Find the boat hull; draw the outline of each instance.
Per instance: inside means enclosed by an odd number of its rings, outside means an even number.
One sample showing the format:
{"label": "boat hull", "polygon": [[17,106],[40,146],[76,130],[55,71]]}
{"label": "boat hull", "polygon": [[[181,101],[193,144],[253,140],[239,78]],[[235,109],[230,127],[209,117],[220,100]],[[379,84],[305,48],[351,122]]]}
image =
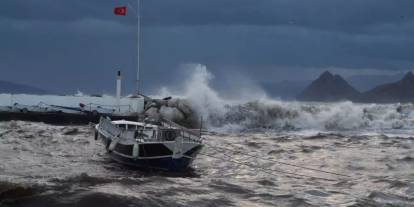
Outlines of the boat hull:
{"label": "boat hull", "polygon": [[109,156],[115,161],[131,167],[134,167],[144,169],[148,169],[163,170],[177,172],[183,171],[187,170],[190,166],[192,162],[191,158],[184,157],[176,159],[171,157],[167,157],[150,159],[135,159],[123,156],[115,152],[108,152]]}
{"label": "boat hull", "polygon": [[140,144],[139,149],[139,157],[137,158],[132,157],[132,145],[126,145],[119,143],[113,150],[109,150],[110,146],[112,140],[102,135],[99,135],[109,155],[113,160],[126,165],[133,167],[145,169],[151,169],[171,171],[179,172],[182,171],[186,171],[190,166],[202,147],[201,145],[197,145],[193,147],[183,154],[184,155],[176,159],[173,155],[173,152],[166,147],[163,143],[144,143]]}

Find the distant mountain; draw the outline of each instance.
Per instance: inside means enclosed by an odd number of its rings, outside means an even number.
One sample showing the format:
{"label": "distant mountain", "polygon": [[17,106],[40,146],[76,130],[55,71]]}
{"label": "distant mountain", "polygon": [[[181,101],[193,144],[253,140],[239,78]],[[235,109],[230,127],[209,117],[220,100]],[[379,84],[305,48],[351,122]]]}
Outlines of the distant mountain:
{"label": "distant mountain", "polygon": [[396,82],[380,85],[369,91],[363,94],[361,101],[364,102],[386,103],[399,102],[414,102],[414,75],[412,72],[408,72],[402,79]]}
{"label": "distant mountain", "polygon": [[328,101],[353,100],[358,99],[361,94],[355,89],[350,85],[349,85],[347,81],[340,76],[331,74],[330,72],[326,71],[319,78],[314,81],[301,93],[297,97],[298,100],[305,101]]}
{"label": "distant mountain", "polygon": [[356,75],[350,76],[345,78],[348,82],[351,85],[356,89],[362,92],[370,90],[379,85],[398,81],[399,80],[406,74],[403,73],[396,73],[398,74],[388,75],[376,75],[370,74],[372,75]]}
{"label": "distant mountain", "polygon": [[0,81],[0,93],[7,93],[22,94],[20,93],[29,94],[49,94],[51,93],[45,90],[30,86],[6,81]]}
{"label": "distant mountain", "polygon": [[305,89],[311,82],[310,80],[286,80],[282,81],[273,83],[268,82],[260,84],[262,85],[262,86],[270,96],[279,98],[287,100],[291,99],[295,99],[297,95]]}
{"label": "distant mountain", "polygon": [[[284,80],[277,82],[265,82],[259,83],[266,91],[271,97],[275,97],[287,100],[297,99],[295,98],[313,81],[309,80]],[[379,85],[398,81],[406,74],[402,73],[398,73],[391,75],[355,75],[343,78],[353,87],[359,91],[366,91],[370,90]]]}

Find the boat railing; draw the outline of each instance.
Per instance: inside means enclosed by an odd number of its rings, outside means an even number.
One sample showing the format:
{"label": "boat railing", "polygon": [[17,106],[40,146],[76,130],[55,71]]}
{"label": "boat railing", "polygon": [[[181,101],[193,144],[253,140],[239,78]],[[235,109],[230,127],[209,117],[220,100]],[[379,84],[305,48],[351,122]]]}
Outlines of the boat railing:
{"label": "boat railing", "polygon": [[176,123],[171,121],[164,118],[161,119],[166,127],[175,128],[180,130],[180,134],[184,139],[184,140],[200,142],[202,138],[201,137],[201,130],[196,129],[198,130],[190,129],[186,128]]}
{"label": "boat railing", "polygon": [[[159,129],[159,134],[155,137],[154,138],[159,141],[168,141],[168,139],[165,134],[162,133],[165,131],[169,131],[173,130],[177,132],[178,131],[177,135],[182,137],[184,141],[195,142],[201,142],[202,138],[201,137],[201,133],[197,129],[198,133],[194,130],[188,129],[171,121],[163,119],[163,124],[166,129]],[[109,134],[110,136],[115,137],[120,137],[127,136],[127,134],[130,130],[125,129],[114,124],[113,124],[111,120],[101,116],[99,124],[99,128]],[[175,137],[171,139],[174,141]],[[134,130],[135,131],[138,129]]]}

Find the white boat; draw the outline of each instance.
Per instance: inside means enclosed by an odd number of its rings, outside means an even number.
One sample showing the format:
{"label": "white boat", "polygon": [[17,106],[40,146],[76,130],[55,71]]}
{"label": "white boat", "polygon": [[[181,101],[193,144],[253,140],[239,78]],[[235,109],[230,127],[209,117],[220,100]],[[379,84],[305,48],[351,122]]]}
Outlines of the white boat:
{"label": "white boat", "polygon": [[169,121],[165,120],[157,122],[151,122],[145,121],[141,122],[137,122],[122,120],[113,121],[102,117],[98,125],[95,126],[95,139],[101,139],[104,145],[106,150],[111,158],[116,161],[127,165],[136,167],[172,171],[183,171],[189,168],[192,162],[203,147],[201,135],[200,131],[190,130]]}

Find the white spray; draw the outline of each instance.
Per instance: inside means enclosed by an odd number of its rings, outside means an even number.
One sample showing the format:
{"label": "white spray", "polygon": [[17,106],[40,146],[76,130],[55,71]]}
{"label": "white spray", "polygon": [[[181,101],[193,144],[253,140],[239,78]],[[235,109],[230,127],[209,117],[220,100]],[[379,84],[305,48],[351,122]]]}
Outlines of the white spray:
{"label": "white spray", "polygon": [[[210,81],[215,77],[202,65],[193,65],[193,71],[183,83],[182,90],[173,90],[163,87],[160,91],[159,96],[163,96],[170,95],[190,105],[197,115],[203,117],[208,128],[213,130],[238,132],[243,131],[262,130],[285,131],[352,131],[359,130],[381,132],[387,131],[404,130],[414,130],[414,104],[358,104],[350,102],[324,103],[313,103],[275,100],[267,97],[262,91],[256,92],[244,93],[240,91],[236,94],[244,94],[237,99],[229,99],[221,95],[210,86]],[[170,114],[167,116],[174,116],[170,109],[163,112]]]}

